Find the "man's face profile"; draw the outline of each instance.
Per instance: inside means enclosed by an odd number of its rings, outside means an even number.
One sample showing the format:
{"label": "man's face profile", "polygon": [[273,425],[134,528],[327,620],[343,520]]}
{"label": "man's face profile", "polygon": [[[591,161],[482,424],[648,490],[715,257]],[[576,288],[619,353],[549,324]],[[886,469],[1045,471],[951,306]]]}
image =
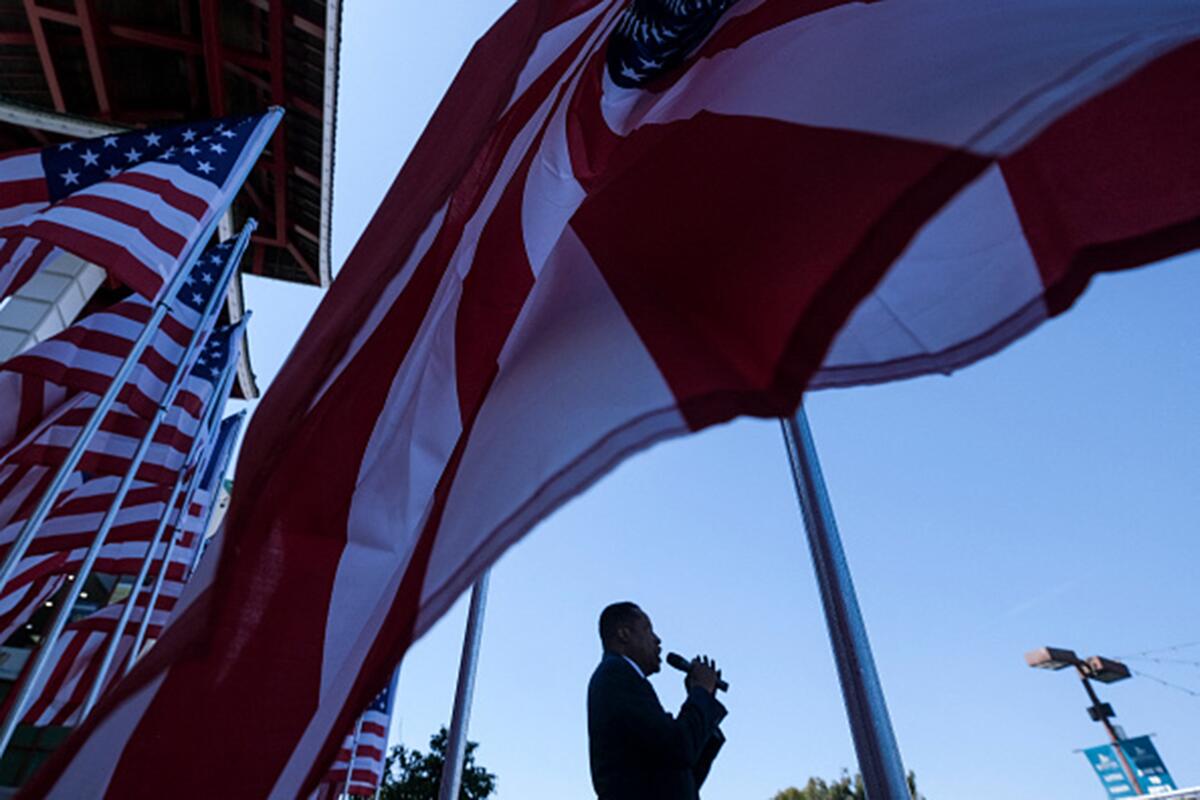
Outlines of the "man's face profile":
{"label": "man's face profile", "polygon": [[654,631],[649,617],[639,610],[630,622],[619,627],[618,634],[625,655],[637,664],[644,674],[648,676],[659,671],[661,666],[661,641]]}

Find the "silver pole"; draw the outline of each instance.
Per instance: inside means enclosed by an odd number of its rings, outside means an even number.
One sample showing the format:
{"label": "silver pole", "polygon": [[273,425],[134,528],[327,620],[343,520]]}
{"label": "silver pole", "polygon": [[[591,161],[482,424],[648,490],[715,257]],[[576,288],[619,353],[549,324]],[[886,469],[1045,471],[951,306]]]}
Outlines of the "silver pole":
{"label": "silver pole", "polygon": [[[232,444],[222,453],[214,453],[208,457],[221,459],[214,471],[216,479],[213,489],[214,493],[199,527],[199,537],[195,551],[185,576],[185,580],[189,579],[195,572],[206,549],[208,541],[206,537],[220,494],[220,486],[224,479],[233,450]],[[247,412],[243,410],[237,414],[237,425],[230,434],[231,438],[236,439]],[[241,362],[239,358],[239,367]]]}
{"label": "silver pole", "polygon": [[[175,482],[165,511],[160,519],[133,585],[130,596],[109,640],[100,664],[81,709],[80,720],[85,719],[98,700],[124,631],[130,618],[154,557],[154,553],[161,539],[183,487],[183,478],[187,465],[195,458],[197,474],[200,470],[198,454],[202,439],[199,428],[184,461],[185,469],[180,471]],[[243,229],[229,256],[223,278],[224,285],[219,285],[213,295],[214,309],[218,308],[234,272],[243,256],[251,234],[257,225],[252,218]],[[201,425],[207,428],[210,442],[221,417],[219,410],[222,406],[219,395],[213,394],[212,404],[206,411],[207,418]],[[169,563],[170,547],[160,566],[160,573],[165,573]],[[153,615],[154,606],[149,604],[143,616],[147,620]],[[206,308],[201,327],[207,326],[210,309]],[[103,527],[97,534],[104,537],[107,532]]]}
{"label": "silver pole", "polygon": [[438,796],[440,800],[457,800],[460,792],[466,752],[467,732],[475,682],[490,572],[485,572],[473,587],[470,603],[446,753]]}
{"label": "silver pole", "polygon": [[[149,612],[155,607],[163,586],[166,574],[179,532],[186,522],[187,511],[193,500],[201,475],[201,470],[197,469],[189,482],[185,495],[184,504],[175,518],[174,526],[147,604],[148,611],[142,618],[122,674],[127,674],[137,659],[147,634],[151,616]],[[230,358],[217,391],[213,394],[218,406],[222,405],[219,401],[226,396],[232,383],[236,369],[234,358]]]}
{"label": "silver pole", "polygon": [[[140,333],[90,417],[84,425],[32,514],[25,522],[0,566],[0,587],[7,585],[13,578],[32,540],[52,508],[53,504],[81,458],[87,446],[122,389],[130,373],[137,364],[194,264],[203,251],[203,247],[218,226],[222,215],[214,215],[192,246],[160,296],[147,323]],[[239,185],[243,182],[257,159],[245,159],[234,181]],[[272,129],[277,125],[283,113],[282,108],[273,107],[269,117]],[[260,154],[269,137],[260,137],[258,146]],[[0,737],[6,745],[7,739]]]}
{"label": "silver pole", "polygon": [[844,552],[809,425],[801,406],[793,417],[781,421],[799,502],[803,516],[854,744],[867,795],[870,800],[911,800],[906,778]]}
{"label": "silver pole", "polygon": [[[161,541],[170,516],[170,510],[174,508],[182,489],[184,473],[181,469],[173,487],[166,511],[160,519],[134,582],[133,587],[107,645],[100,664],[80,711],[80,721],[86,718],[98,700],[121,638],[127,625],[154,557],[155,551]],[[149,605],[144,613],[144,617],[149,617],[154,610]],[[164,556],[163,569],[167,563]]]}
{"label": "silver pole", "polygon": [[361,737],[363,722],[361,714],[357,722],[347,763],[346,776],[340,797],[350,798],[350,789],[353,776],[354,762],[356,758],[358,745]]}

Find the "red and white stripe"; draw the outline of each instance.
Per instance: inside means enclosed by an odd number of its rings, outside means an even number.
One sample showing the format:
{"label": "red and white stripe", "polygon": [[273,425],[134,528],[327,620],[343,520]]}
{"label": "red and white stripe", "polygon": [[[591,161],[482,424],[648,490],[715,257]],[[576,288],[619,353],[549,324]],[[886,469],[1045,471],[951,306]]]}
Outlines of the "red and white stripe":
{"label": "red and white stripe", "polygon": [[[242,171],[235,166],[222,186],[196,176],[177,164],[150,160],[135,165],[106,180],[85,186],[50,205],[40,154],[25,152],[0,161],[0,179],[23,193],[9,202],[0,200],[0,236],[10,239],[31,238],[60,247],[104,268],[115,278],[146,298],[154,298],[182,259],[241,186]],[[275,119],[268,113],[258,121],[237,162],[255,161],[261,148],[274,129]],[[0,261],[0,292],[11,291],[16,281],[6,279],[11,267]]]}
{"label": "red and white stripe", "polygon": [[28,281],[38,270],[61,252],[57,247],[52,244],[32,238],[18,236],[0,237],[0,299],[10,295]]}
{"label": "red and white stripe", "polygon": [[4,451],[35,428],[47,415],[67,400],[71,393],[66,387],[37,375],[30,375],[4,368],[0,364],[0,452]]}
{"label": "red and white stripe", "polygon": [[[213,384],[190,375],[185,382],[187,392],[181,391],[176,404],[172,405],[156,432],[138,473],[139,479],[167,484],[172,483],[191,449],[196,434],[204,435],[201,416],[213,392]],[[122,402],[115,402],[90,441],[77,467],[82,473],[120,475],[128,471],[141,440],[149,430],[149,421]],[[25,441],[4,455],[4,462],[54,467],[61,463],[96,407],[99,398],[90,394],[79,394],[63,405]]]}
{"label": "red and white stripe", "polygon": [[390,715],[373,708],[367,708],[355,723],[351,733],[345,737],[334,761],[322,783],[331,787],[334,792],[340,787],[344,793],[353,796],[373,797],[380,786],[385,766]]}
{"label": "red and white stripe", "polygon": [[49,204],[49,196],[42,162],[40,148],[0,154],[0,226],[11,224],[43,209]]}
{"label": "red and white stripe", "polygon": [[[0,381],[8,373],[40,377],[57,385],[101,395],[105,392],[152,313],[152,304],[138,296],[133,296],[106,309],[89,315],[55,336],[32,347],[1,365]],[[159,329],[148,345],[122,391],[120,399],[143,416],[150,416],[163,395],[183,356],[195,328],[200,322],[198,313],[178,303],[163,320]],[[196,407],[201,401],[193,396],[185,401]]]}
{"label": "red and white stripe", "polygon": [[[231,542],[213,577],[158,644],[156,662],[133,672],[27,791],[29,797],[213,796],[233,773],[247,796],[290,799],[316,787],[353,720],[403,653],[493,561],[543,517],[639,448],[744,414],[791,414],[806,387],[887,379],[955,367],[993,351],[1046,317],[1067,309],[1094,272],[1137,264],[1200,244],[1200,111],[1191,89],[1200,79],[1200,15],[1193,2],[1030,0],[990,3],[741,0],[681,68],[643,89],[619,89],[604,74],[604,46],[625,2],[521,0],[476,47],[405,168],[260,407],[244,448],[226,534]],[[206,745],[179,749],[181,735]]]}
{"label": "red and white stripe", "polygon": [[[69,624],[56,644],[51,668],[44,672],[23,720],[25,724],[41,726],[78,726],[80,708],[98,672],[101,661],[128,599]],[[147,640],[157,639],[175,606],[184,585],[180,580],[165,580],[147,628]],[[138,595],[134,609],[122,633],[113,664],[119,667],[127,660],[148,604],[149,592],[143,592]],[[105,691],[118,679],[121,673],[118,668],[110,668],[105,680]],[[180,560],[171,563],[184,566]]]}

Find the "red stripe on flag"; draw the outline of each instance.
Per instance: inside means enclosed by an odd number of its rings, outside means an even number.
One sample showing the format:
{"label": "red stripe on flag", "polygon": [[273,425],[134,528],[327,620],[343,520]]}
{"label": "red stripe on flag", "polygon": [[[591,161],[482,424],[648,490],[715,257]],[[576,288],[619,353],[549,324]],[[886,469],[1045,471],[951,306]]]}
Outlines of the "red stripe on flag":
{"label": "red stripe on flag", "polygon": [[37,220],[29,225],[0,229],[0,236],[13,234],[38,238],[55,244],[102,267],[121,282],[143,296],[149,298],[155,298],[165,279],[153,266],[143,262],[127,250],[114,242],[49,220]]}
{"label": "red stripe on flag", "polygon": [[1200,120],[1194,88],[1200,84],[1200,44],[1190,44],[1160,58],[1125,81],[1066,114],[1019,151],[1000,164],[1046,288],[1047,307],[1055,315],[1070,306],[1096,272],[1128,268],[1200,247],[1200,220],[1195,213],[1200,175]]}
{"label": "red stripe on flag", "polygon": [[0,207],[9,208],[30,203],[49,203],[48,185],[44,179],[24,179],[22,180],[8,180],[0,182],[3,192],[3,201]]}
{"label": "red stripe on flag", "polygon": [[178,188],[168,180],[147,174],[135,172],[124,172],[113,178],[111,182],[132,186],[158,195],[168,204],[199,221],[203,219],[204,215],[209,209],[209,205],[202,199]]}
{"label": "red stripe on flag", "polygon": [[612,178],[589,195],[571,221],[673,392],[694,430],[746,413],[772,417],[790,413],[840,325],[931,214],[986,166],[987,161],[937,146],[854,132],[806,127],[774,121],[702,113],[687,121],[638,129],[614,150],[602,170]]}
{"label": "red stripe on flag", "polygon": [[158,249],[177,257],[183,250],[187,243],[187,238],[159,222],[146,210],[109,197],[87,194],[80,194],[67,197],[57,203],[56,207],[75,208],[93,213],[138,231]]}

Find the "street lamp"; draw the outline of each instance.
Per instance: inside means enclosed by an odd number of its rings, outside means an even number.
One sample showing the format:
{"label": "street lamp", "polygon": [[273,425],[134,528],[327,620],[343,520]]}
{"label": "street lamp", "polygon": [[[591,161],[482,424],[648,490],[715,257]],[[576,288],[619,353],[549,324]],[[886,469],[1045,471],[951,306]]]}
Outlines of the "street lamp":
{"label": "street lamp", "polygon": [[1051,647],[1044,647],[1025,653],[1026,665],[1035,668],[1056,671],[1071,667],[1075,668],[1081,679],[1082,684],[1092,704],[1087,710],[1091,719],[1101,723],[1107,731],[1130,785],[1136,789],[1140,785],[1120,745],[1123,737],[1110,720],[1117,715],[1109,703],[1101,702],[1092,685],[1093,680],[1107,684],[1116,682],[1131,677],[1130,669],[1121,662],[1101,656],[1093,656],[1082,660],[1073,650]]}

